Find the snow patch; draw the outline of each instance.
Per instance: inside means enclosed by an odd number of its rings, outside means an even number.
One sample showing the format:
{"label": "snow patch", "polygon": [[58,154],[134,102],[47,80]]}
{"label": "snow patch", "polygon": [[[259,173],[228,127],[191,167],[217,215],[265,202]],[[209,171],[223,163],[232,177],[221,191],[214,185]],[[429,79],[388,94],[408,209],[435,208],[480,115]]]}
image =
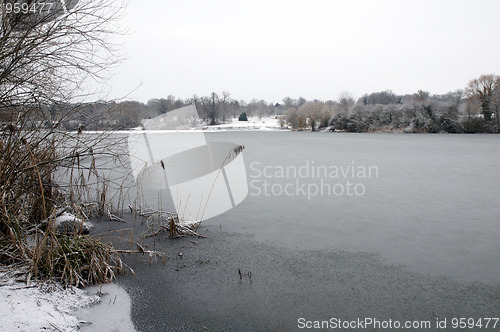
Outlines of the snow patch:
{"label": "snow patch", "polygon": [[281,126],[278,118],[274,116],[261,117],[257,117],[249,117],[247,121],[240,121],[236,118],[231,119],[229,123],[204,127],[208,130],[278,130],[289,129],[285,126]]}
{"label": "snow patch", "polygon": [[101,300],[99,304],[89,307],[82,308],[76,313],[81,320],[91,322],[91,324],[85,324],[81,326],[80,331],[107,331],[134,332],[136,331],[131,318],[131,308],[132,304],[131,299],[127,292],[121,287],[116,284],[107,284],[100,286],[95,286],[88,289],[89,294],[101,294]]}
{"label": "snow patch", "polygon": [[93,226],[90,222],[81,219],[70,213],[66,212],[70,207],[63,207],[65,208],[58,209],[55,214],[55,220],[51,217],[47,219],[42,222],[42,227],[45,228],[50,224],[52,220],[54,221],[55,231],[59,234],[71,234],[75,232],[86,234],[88,234]]}
{"label": "snow patch", "polygon": [[0,267],[0,331],[12,331],[16,330],[29,332],[42,331],[115,331],[134,332],[135,329],[131,319],[131,299],[124,289],[115,284],[108,284],[89,288],[85,290],[74,288],[64,289],[57,284],[34,281],[29,285],[23,282],[16,281],[17,272],[6,267]]}
{"label": "snow patch", "polygon": [[55,222],[56,229],[57,233],[71,233],[76,230],[81,230],[84,234],[88,234],[92,226],[89,222],[86,222],[71,214],[67,212],[63,212],[62,214],[56,217]]}
{"label": "snow patch", "polygon": [[5,272],[0,271],[0,331],[9,331],[18,330],[27,332],[44,330],[51,331],[70,331],[78,328],[80,320],[75,315],[76,309],[94,304],[100,301],[98,295],[90,296],[84,290],[73,288],[64,289],[58,285],[39,282],[33,282],[28,287],[25,283],[17,282]]}

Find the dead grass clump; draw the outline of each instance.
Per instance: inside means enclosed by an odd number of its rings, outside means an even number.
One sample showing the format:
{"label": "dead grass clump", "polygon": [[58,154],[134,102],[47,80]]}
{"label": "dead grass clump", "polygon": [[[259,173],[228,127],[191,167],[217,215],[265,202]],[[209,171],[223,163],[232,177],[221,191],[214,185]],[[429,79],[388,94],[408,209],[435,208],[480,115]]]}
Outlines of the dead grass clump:
{"label": "dead grass clump", "polygon": [[32,251],[32,263],[29,277],[38,277],[54,279],[60,282],[64,285],[83,287],[94,284],[113,281],[117,273],[125,273],[127,267],[121,260],[117,252],[110,246],[91,236],[81,235],[66,235],[58,236],[53,232],[49,231],[42,235],[38,235]]}
{"label": "dead grass clump", "polygon": [[142,238],[154,237],[168,230],[170,238],[178,238],[188,236],[205,237],[195,232],[201,221],[187,220],[179,217],[177,213],[159,211],[147,210],[145,211],[140,211],[139,215],[141,216],[146,224],[147,228],[139,237]]}

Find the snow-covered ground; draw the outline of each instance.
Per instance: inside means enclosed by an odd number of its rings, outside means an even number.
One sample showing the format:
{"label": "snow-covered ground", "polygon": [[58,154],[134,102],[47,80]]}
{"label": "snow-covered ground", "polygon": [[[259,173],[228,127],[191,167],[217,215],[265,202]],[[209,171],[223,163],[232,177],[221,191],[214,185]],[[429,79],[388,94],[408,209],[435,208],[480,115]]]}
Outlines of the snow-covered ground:
{"label": "snow-covered ground", "polygon": [[239,121],[237,117],[229,120],[228,123],[217,125],[210,126],[204,127],[208,130],[270,130],[287,129],[285,126],[283,127],[280,126],[279,119],[274,116],[269,116],[265,117],[249,117],[247,121]]}
{"label": "snow-covered ground", "polygon": [[39,282],[33,282],[28,286],[23,282],[16,281],[16,273],[5,268],[0,268],[0,331],[75,331],[79,329],[83,331],[135,331],[130,315],[131,309],[131,300],[125,290],[114,284],[92,287],[85,290],[73,288],[64,289],[58,285]]}
{"label": "snow-covered ground", "polygon": [[[247,121],[239,121],[238,118],[228,119],[226,124],[212,125],[208,126],[204,123],[201,124],[194,128],[188,129],[160,129],[157,128],[153,129],[145,129],[141,126],[125,130],[115,131],[121,133],[133,133],[142,132],[155,133],[178,132],[197,132],[231,130],[251,131],[253,130],[257,131],[262,130],[291,130],[285,125],[281,126],[278,119],[274,116],[261,117],[263,118],[255,117],[249,117]],[[88,134],[96,134],[103,133],[100,131],[90,131],[84,131]]]}

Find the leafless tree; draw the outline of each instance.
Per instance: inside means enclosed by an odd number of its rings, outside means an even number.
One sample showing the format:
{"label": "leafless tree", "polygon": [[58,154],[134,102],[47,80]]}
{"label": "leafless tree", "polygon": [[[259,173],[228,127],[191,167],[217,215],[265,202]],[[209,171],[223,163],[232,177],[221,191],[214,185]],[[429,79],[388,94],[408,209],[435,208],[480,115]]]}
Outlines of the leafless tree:
{"label": "leafless tree", "polygon": [[339,97],[339,105],[342,111],[346,113],[351,109],[355,102],[354,97],[349,92],[345,91],[342,91]]}
{"label": "leafless tree", "polygon": [[46,7],[37,7],[40,2],[33,0],[27,0],[28,6],[40,12],[30,14],[7,12],[4,5],[1,15],[0,34],[0,110],[15,107],[30,107],[37,104],[67,101],[71,98],[82,97],[82,85],[89,80],[103,81],[107,78],[110,70],[119,60],[117,52],[109,37],[117,32],[116,20],[121,14],[122,7],[112,0],[82,0],[77,4],[73,1],[69,9],[61,8],[60,1],[46,1],[53,4],[51,11]]}
{"label": "leafless tree", "polygon": [[482,113],[486,121],[491,121],[492,115],[498,110],[498,91],[500,88],[500,76],[490,74],[481,76],[477,79],[471,80],[468,85],[465,92],[466,97],[469,103],[477,104],[481,107]]}
{"label": "leafless tree", "polygon": [[[110,151],[111,142],[106,134],[92,136],[85,134],[82,125],[74,132],[66,132],[59,129],[62,123],[69,119],[85,105],[81,101],[90,95],[82,87],[90,81],[104,82],[108,76],[109,70],[120,60],[117,50],[109,38],[120,30],[116,24],[124,8],[120,0],[48,0],[43,2],[32,0],[11,0],[0,2],[0,89],[0,118],[3,123],[0,129],[0,223],[0,264],[19,262],[30,264],[30,275],[36,277],[40,270],[77,285],[105,281],[110,275],[97,276],[94,263],[111,270],[112,252],[103,246],[94,246],[86,257],[91,257],[91,262],[83,260],[71,260],[59,251],[61,242],[46,226],[44,241],[40,242],[35,236],[36,248],[30,243],[27,236],[30,231],[38,232],[63,203],[70,205],[74,213],[85,215],[79,200],[70,189],[80,185],[69,180],[68,184],[55,181],[55,174],[60,174],[61,168],[88,173],[79,184],[97,179],[96,159],[98,155],[119,156],[119,152]],[[81,273],[81,266],[86,266],[94,271],[83,272],[77,277],[69,270],[76,269]],[[105,185],[101,185],[101,202],[106,202]],[[54,268],[57,262],[63,262],[64,269]],[[67,246],[78,245],[78,237]],[[110,256],[100,256],[105,250]],[[83,273],[90,277],[83,281]],[[82,112],[82,116],[92,116]],[[68,178],[73,179],[73,172]]]}
{"label": "leafless tree", "polygon": [[217,124],[218,116],[219,118],[220,104],[220,98],[218,94],[213,92],[208,96],[202,97],[198,99],[198,103],[196,105],[200,107],[200,111],[203,119],[209,125],[213,125]]}
{"label": "leafless tree", "polygon": [[296,106],[296,100],[293,99],[289,97],[286,97],[282,99],[282,101],[284,105],[285,109],[288,109],[292,107]]}
{"label": "leafless tree", "polygon": [[[68,142],[80,141],[83,127],[79,127],[77,133],[67,133],[59,131],[61,124],[79,110],[81,103],[69,103],[76,98],[82,98],[89,95],[81,87],[90,80],[101,82],[107,79],[109,71],[120,59],[117,50],[109,37],[119,30],[116,23],[125,8],[122,4],[114,0],[48,1],[43,5],[38,0],[2,2],[0,10],[0,113],[3,127],[0,131],[0,158],[12,162],[3,166],[1,177],[2,192],[20,188],[25,189],[20,193],[28,202],[32,193],[35,200],[51,195],[53,170],[64,164],[69,164],[97,152],[94,145],[83,142],[73,152],[68,153]],[[50,205],[47,199],[43,204],[33,203],[34,207],[40,206],[31,216],[40,218],[50,213]],[[35,169],[37,173],[36,182],[29,182]],[[20,5],[16,11],[9,3]],[[94,140],[96,145],[102,138]],[[14,202],[18,197],[10,197]]]}
{"label": "leafless tree", "polygon": [[227,91],[223,91],[220,99],[222,111],[222,123],[225,123],[226,121],[226,116],[228,108],[228,105],[231,101],[230,96],[231,94]]}
{"label": "leafless tree", "polygon": [[428,100],[430,94],[429,93],[429,92],[421,90],[418,90],[417,93],[413,94],[412,98],[415,102],[420,103],[422,103]]}
{"label": "leafless tree", "polygon": [[299,109],[299,113],[303,114],[303,116],[307,118],[308,124],[311,128],[311,131],[316,131],[317,128],[322,126],[327,125],[328,121],[331,117],[331,113],[329,107],[325,105],[325,103],[318,101],[312,102],[307,102],[302,105]]}

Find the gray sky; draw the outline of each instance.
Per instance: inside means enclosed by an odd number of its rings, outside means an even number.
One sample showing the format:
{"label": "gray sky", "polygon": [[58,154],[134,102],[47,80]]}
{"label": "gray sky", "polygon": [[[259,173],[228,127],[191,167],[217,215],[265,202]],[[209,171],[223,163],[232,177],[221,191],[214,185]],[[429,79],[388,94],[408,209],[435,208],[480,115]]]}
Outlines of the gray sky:
{"label": "gray sky", "polygon": [[399,94],[413,93],[420,89],[437,94],[464,88],[469,80],[488,73],[500,74],[500,1],[474,0],[375,0],[357,1],[349,0],[311,1],[277,0],[186,0],[180,1],[150,0],[144,1],[130,0],[122,25],[130,30],[123,42],[122,51],[128,58],[115,71],[107,98],[126,97],[144,102],[152,98],[166,97],[170,94],[183,98],[228,90],[233,98],[249,100],[256,98],[274,102],[280,101],[285,97],[328,100],[337,99],[341,91],[349,91],[358,99],[362,94],[390,89]]}

